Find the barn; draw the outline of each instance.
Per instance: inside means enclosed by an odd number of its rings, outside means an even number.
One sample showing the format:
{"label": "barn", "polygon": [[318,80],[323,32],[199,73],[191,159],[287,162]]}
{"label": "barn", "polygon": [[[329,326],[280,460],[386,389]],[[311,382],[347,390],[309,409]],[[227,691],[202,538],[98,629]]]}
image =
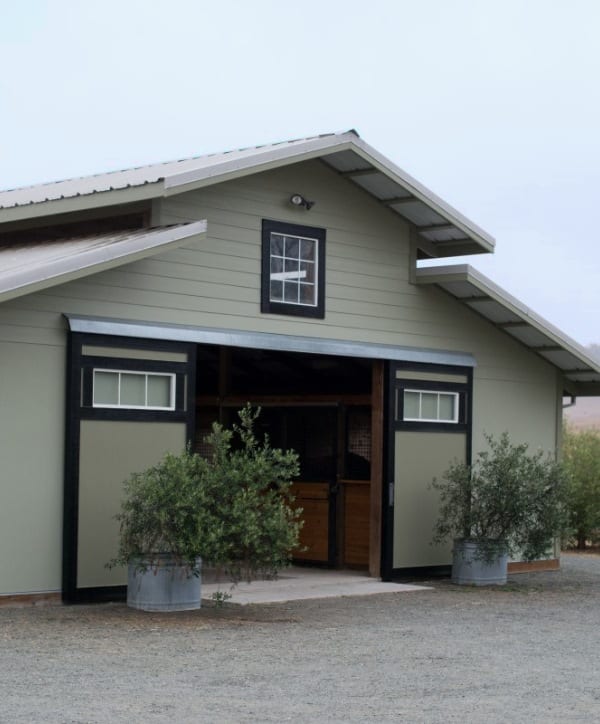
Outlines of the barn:
{"label": "barn", "polygon": [[[304,516],[302,563],[315,565],[359,568],[384,579],[449,570],[450,547],[429,545],[438,502],[428,483],[455,459],[468,460],[482,448],[485,434],[509,431],[512,439],[559,455],[563,396],[600,395],[600,366],[580,346],[457,257],[494,252],[494,239],[369,145],[354,130],[0,192],[0,600],[54,599],[69,602],[118,599],[124,594],[125,572],[104,567],[116,550],[118,509],[123,478],[190,442],[199,452],[212,420],[230,422],[245,401],[262,406],[260,425],[278,446],[294,447],[301,455],[301,475],[293,485]],[[428,267],[422,260],[448,258],[455,263]],[[556,550],[535,566],[557,566]]]}

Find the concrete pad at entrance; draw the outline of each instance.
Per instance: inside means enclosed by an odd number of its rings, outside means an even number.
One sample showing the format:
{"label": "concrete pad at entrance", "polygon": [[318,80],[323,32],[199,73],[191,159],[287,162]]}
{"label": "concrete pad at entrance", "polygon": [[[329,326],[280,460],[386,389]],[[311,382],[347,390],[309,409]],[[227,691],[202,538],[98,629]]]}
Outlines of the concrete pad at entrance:
{"label": "concrete pad at entrance", "polygon": [[242,582],[233,588],[227,580],[220,583],[202,583],[202,600],[210,601],[213,593],[219,591],[231,594],[228,603],[241,605],[282,602],[309,599],[334,597],[371,595],[381,593],[399,593],[423,590],[428,590],[430,587],[408,584],[388,583],[354,571],[340,571],[295,567],[286,570],[274,581],[255,580],[250,583]]}

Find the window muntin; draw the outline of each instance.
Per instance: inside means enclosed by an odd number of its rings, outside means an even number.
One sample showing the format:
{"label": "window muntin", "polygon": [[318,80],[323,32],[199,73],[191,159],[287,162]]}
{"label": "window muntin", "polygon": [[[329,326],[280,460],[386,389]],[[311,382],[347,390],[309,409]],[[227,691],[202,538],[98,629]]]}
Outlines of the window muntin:
{"label": "window muntin", "polygon": [[175,410],[175,374],[104,369],[93,369],[93,382],[92,403],[94,408],[141,409],[148,410]]}
{"label": "window muntin", "polygon": [[267,314],[276,314],[321,319],[325,318],[325,257],[326,229],[292,223],[263,219],[262,224],[261,303],[261,312]]}
{"label": "window muntin", "polygon": [[270,235],[270,276],[269,301],[297,305],[316,307],[318,303],[318,239],[291,235],[272,231]]}
{"label": "window muntin", "polygon": [[402,420],[408,422],[424,422],[457,424],[459,420],[459,393],[453,392],[407,389],[403,390],[403,413]]}

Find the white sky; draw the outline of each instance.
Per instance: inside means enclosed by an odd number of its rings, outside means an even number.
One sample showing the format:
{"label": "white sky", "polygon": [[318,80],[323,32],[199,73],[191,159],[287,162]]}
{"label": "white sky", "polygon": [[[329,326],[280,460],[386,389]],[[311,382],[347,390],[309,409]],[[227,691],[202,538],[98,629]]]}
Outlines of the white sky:
{"label": "white sky", "polygon": [[0,26],[0,189],[355,127],[369,143],[497,238],[496,254],[465,259],[547,319],[583,344],[600,341],[600,228],[594,222],[600,188],[600,4],[594,0],[298,0],[96,0],[27,0],[3,4]]}

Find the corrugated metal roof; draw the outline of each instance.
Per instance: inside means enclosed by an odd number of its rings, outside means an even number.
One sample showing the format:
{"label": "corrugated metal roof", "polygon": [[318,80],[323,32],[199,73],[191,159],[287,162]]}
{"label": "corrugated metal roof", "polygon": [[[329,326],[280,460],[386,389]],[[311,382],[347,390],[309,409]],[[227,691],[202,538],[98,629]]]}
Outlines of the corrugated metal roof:
{"label": "corrugated metal roof", "polygon": [[0,302],[133,261],[181,244],[192,237],[197,237],[206,233],[206,221],[201,221],[165,227],[99,234],[62,240],[40,241],[0,247]]}
{"label": "corrugated metal roof", "polygon": [[304,160],[319,158],[332,169],[373,196],[383,205],[399,215],[416,229],[417,244],[425,256],[451,256],[493,251],[495,242],[492,237],[362,140],[354,130],[341,133],[328,134],[142,167],[0,192],[0,222],[15,220],[20,209],[19,218],[27,218],[28,210],[40,204],[48,204],[46,214],[61,212],[60,202],[81,198],[88,206],[96,203],[92,196],[102,193],[147,188],[147,196],[157,198]]}
{"label": "corrugated metal roof", "polygon": [[170,178],[175,179],[185,172],[207,170],[225,161],[234,161],[256,156],[273,149],[284,146],[290,148],[309,139],[299,139],[280,143],[235,150],[137,167],[19,188],[0,192],[0,208],[7,208],[63,199],[151,184]]}
{"label": "corrugated metal roof", "polygon": [[435,284],[453,296],[563,372],[566,394],[582,396],[600,395],[600,364],[584,348],[479,272],[468,265],[420,267],[416,272],[416,281],[421,284]]}

